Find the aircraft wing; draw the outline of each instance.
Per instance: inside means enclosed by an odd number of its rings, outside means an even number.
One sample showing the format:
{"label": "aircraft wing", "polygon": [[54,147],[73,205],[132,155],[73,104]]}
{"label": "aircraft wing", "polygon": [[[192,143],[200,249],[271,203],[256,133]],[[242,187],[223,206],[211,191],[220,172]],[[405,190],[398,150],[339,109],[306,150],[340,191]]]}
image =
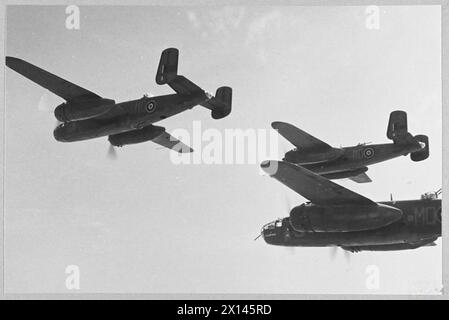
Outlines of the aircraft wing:
{"label": "aircraft wing", "polygon": [[10,68],[32,81],[54,93],[67,101],[73,101],[80,98],[85,99],[101,99],[103,98],[88,90],[78,86],[38,67],[23,60],[13,57],[6,56],[6,65]]}
{"label": "aircraft wing", "polygon": [[323,151],[328,149],[332,149],[332,147],[326,143],[318,139],[296,127],[290,124],[283,122],[274,122],[271,124],[273,129],[277,130],[280,135],[281,135],[287,140],[298,148],[314,150],[319,151]]}
{"label": "aircraft wing", "polygon": [[169,149],[171,149],[180,153],[188,153],[193,152],[193,149],[183,143],[179,140],[170,135],[169,133],[165,131],[165,132],[153,139],[151,141]]}
{"label": "aircraft wing", "polygon": [[362,173],[356,176],[350,177],[348,178],[352,180],[353,181],[359,183],[365,183],[372,182],[372,181],[369,176],[365,173]]}
{"label": "aircraft wing", "polygon": [[335,183],[302,167],[287,162],[279,161],[264,161],[261,165],[262,169],[271,176],[302,196],[309,200],[314,204],[323,205],[355,204],[366,205],[377,205],[371,200],[345,188]]}

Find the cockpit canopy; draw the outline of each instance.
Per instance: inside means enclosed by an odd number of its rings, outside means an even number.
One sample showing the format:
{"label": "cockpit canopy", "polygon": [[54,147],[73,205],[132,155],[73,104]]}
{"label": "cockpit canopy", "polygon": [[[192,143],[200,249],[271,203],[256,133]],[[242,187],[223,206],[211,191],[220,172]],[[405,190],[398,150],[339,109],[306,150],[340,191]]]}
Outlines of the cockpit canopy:
{"label": "cockpit canopy", "polygon": [[283,221],[284,220],[280,218],[276,220],[268,223],[263,226],[262,229],[263,230],[271,230],[282,227]]}

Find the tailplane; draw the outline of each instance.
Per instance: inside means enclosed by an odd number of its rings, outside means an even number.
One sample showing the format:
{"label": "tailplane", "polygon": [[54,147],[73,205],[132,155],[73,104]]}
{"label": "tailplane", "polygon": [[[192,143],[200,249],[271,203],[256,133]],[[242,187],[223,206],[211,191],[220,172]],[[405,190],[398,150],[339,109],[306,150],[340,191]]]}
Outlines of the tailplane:
{"label": "tailplane", "polygon": [[215,97],[207,93],[197,85],[182,75],[178,75],[178,66],[179,50],[175,48],[168,48],[162,52],[156,76],[156,83],[160,85],[167,84],[178,94],[186,96],[197,95],[204,98],[204,100],[198,104],[211,110],[211,115],[213,119],[220,119],[225,117],[230,114],[232,106],[232,88],[223,86],[217,89]]}
{"label": "tailplane", "polygon": [[410,154],[411,160],[416,162],[426,160],[429,156],[429,141],[428,136],[424,135],[418,135],[414,136],[408,132],[407,121],[407,114],[403,111],[398,110],[391,112],[388,125],[387,132],[387,137],[392,140],[396,144],[414,144],[419,145],[421,149]]}
{"label": "tailplane", "polygon": [[216,95],[210,99],[203,103],[201,105],[211,110],[211,115],[213,119],[220,119],[225,117],[230,114],[232,107],[232,88],[228,87],[221,87],[216,90]]}

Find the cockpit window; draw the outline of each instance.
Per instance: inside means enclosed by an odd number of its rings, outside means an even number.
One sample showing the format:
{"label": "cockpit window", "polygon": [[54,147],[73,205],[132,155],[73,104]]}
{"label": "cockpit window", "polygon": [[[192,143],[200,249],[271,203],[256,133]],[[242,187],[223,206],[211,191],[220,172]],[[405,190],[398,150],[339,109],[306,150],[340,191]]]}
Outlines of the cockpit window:
{"label": "cockpit window", "polygon": [[278,220],[270,222],[271,223],[268,223],[262,227],[262,230],[270,229],[274,229],[277,228],[282,227],[282,221],[283,220],[279,219]]}

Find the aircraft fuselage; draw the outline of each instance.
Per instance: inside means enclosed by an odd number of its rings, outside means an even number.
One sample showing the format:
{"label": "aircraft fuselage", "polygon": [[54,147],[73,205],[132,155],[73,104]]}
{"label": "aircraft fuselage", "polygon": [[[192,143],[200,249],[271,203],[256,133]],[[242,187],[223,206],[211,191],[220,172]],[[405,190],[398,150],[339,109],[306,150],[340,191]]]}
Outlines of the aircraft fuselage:
{"label": "aircraft fuselage", "polygon": [[208,99],[204,91],[199,93],[190,95],[175,94],[153,97],[147,97],[145,96],[140,99],[123,102],[112,105],[106,112],[94,117],[87,119],[66,122],[56,127],[54,131],[54,136],[56,140],[63,142],[70,142],[79,141],[117,134],[142,128],[192,108]]}
{"label": "aircraft fuselage", "polygon": [[[331,160],[321,162],[305,164],[301,162],[300,151],[289,151],[283,160],[300,165],[309,170],[321,175],[334,174],[343,173],[342,177],[353,176],[363,173],[356,170],[370,165],[388,160],[417,151],[421,150],[422,146],[417,142],[413,143],[403,144],[398,144],[390,143],[384,144],[360,145],[352,147],[345,147],[340,149],[339,156]],[[343,175],[348,172],[347,176]]]}
{"label": "aircraft fuselage", "polygon": [[410,249],[418,247],[434,241],[441,236],[441,199],[425,199],[423,200],[416,200],[385,202],[380,203],[400,209],[402,213],[401,219],[386,226],[369,230],[350,232],[298,232],[292,228],[289,217],[287,217],[264,226],[262,234],[266,242],[271,245],[288,246],[322,247],[329,246],[337,246],[353,248],[360,248],[360,250],[393,250]]}

